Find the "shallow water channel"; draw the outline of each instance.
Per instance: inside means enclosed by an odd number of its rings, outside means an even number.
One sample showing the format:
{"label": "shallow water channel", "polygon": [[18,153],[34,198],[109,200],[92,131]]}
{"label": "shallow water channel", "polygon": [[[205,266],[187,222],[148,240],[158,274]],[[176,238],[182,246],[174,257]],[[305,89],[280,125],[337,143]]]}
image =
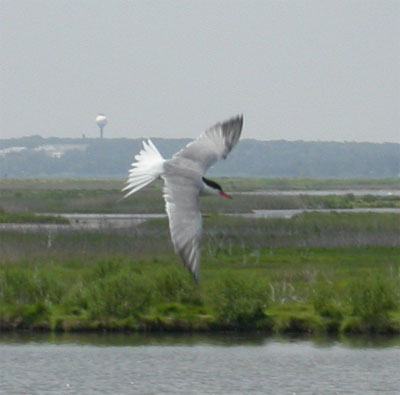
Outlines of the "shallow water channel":
{"label": "shallow water channel", "polygon": [[[36,232],[40,231],[51,232],[78,230],[100,230],[123,229],[136,227],[147,220],[166,217],[165,213],[143,214],[105,214],[91,213],[87,214],[77,213],[60,213],[56,214],[48,213],[43,213],[46,215],[57,215],[67,219],[71,223],[67,224],[14,223],[4,223],[0,224],[0,231],[9,231]],[[228,216],[239,216],[249,218],[291,218],[292,216],[306,212],[318,212],[327,213],[331,212],[350,213],[385,213],[400,214],[400,208],[361,208],[357,209],[294,209],[254,210],[250,213],[224,214]],[[372,190],[363,189],[359,190],[328,190],[284,191],[268,191],[234,192],[230,194],[235,195],[243,194],[248,195],[286,195],[290,196],[305,195],[325,196],[330,195],[342,195],[351,194],[359,196],[364,195],[389,196],[400,196],[400,190]]]}
{"label": "shallow water channel", "polygon": [[0,394],[229,394],[400,394],[400,338],[355,338],[351,339],[315,338],[273,338],[251,335],[226,334],[209,336],[201,335],[120,335],[114,334],[102,335],[8,334],[2,333],[0,337]]}
{"label": "shallow water channel", "polygon": [[344,189],[342,190],[293,190],[285,191],[263,190],[255,191],[233,192],[230,194],[235,195],[261,195],[284,196],[295,196],[304,195],[313,196],[344,195],[349,195],[349,194],[357,196],[371,195],[378,196],[400,196],[400,190],[391,190],[357,189]]}
{"label": "shallow water channel", "polygon": [[[135,227],[148,220],[156,218],[164,218],[167,214],[99,214],[61,213],[56,215],[68,219],[70,223],[66,224],[18,223],[6,223],[0,224],[0,231],[5,231],[38,232],[42,231],[49,232],[56,231],[89,230],[102,230],[123,229]],[[290,218],[295,215],[307,212],[317,212],[328,213],[332,212],[345,213],[383,213],[400,214],[400,208],[358,208],[354,209],[292,209],[260,210],[254,210],[250,213],[230,214],[223,214],[227,216],[236,216],[248,218]]]}

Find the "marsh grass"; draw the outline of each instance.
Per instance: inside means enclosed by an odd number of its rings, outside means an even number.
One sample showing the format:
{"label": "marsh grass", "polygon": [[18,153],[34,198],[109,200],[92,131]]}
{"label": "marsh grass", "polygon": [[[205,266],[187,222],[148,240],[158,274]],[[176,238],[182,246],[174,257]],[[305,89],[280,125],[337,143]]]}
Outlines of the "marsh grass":
{"label": "marsh grass", "polygon": [[[306,178],[243,178],[221,177],[217,179],[222,183],[228,186],[227,190],[244,191],[269,190],[323,190],[346,189],[399,189],[399,178],[371,179],[362,178],[358,179],[328,179]],[[19,191],[32,190],[119,190],[125,185],[126,179],[48,179],[4,179],[0,180],[0,190],[15,190]]]}
{"label": "marsh grass", "polygon": [[[162,196],[162,183],[158,181],[152,184],[128,199],[122,199],[124,195],[121,190],[124,185],[124,180],[0,180],[0,206],[7,212],[70,213],[164,213],[164,202]],[[202,209],[208,213],[224,212],[229,213],[247,213],[257,209],[351,208],[362,207],[368,208],[375,207],[400,207],[400,198],[396,196],[355,196],[350,193],[343,196],[338,195],[326,196],[311,196],[301,195],[295,196],[235,195],[231,202],[224,199],[206,198],[202,200]],[[241,192],[261,190],[290,190],[325,189],[329,190],[342,189],[356,189],[360,188],[377,189],[384,188],[396,190],[400,189],[400,182],[395,179],[373,180],[325,180],[291,179],[242,179],[221,178],[217,180],[227,192]]]}
{"label": "marsh grass", "polygon": [[328,214],[318,213],[306,213],[289,219],[279,218],[262,219],[236,218],[220,216],[212,216],[205,219],[204,224],[207,234],[205,240],[205,249],[210,255],[227,254],[235,254],[240,250],[249,249],[253,257],[249,256],[250,260],[257,259],[257,248],[269,246],[273,247],[288,246],[296,246],[311,247],[322,246],[326,247],[343,246],[399,245],[400,222],[397,215],[387,214],[356,214],[332,213]]}
{"label": "marsh grass", "polygon": [[268,306],[270,300],[268,282],[265,278],[260,278],[257,273],[241,272],[230,273],[225,271],[215,280],[210,282],[207,287],[207,298],[212,309],[215,313],[218,320],[225,326],[235,328],[256,328],[265,325],[266,317],[265,312]]}
{"label": "marsh grass", "polygon": [[[286,219],[277,218],[261,219],[219,216],[212,212],[245,212],[255,208],[305,208],[374,206],[398,204],[398,198],[356,197],[352,195],[320,197],[299,196],[289,197],[239,195],[231,202],[215,199],[204,199],[204,235],[200,286],[196,286],[174,253],[169,237],[167,219],[153,219],[131,229],[59,230],[50,231],[44,227],[35,233],[10,231],[0,231],[0,329],[16,328],[65,331],[80,330],[256,330],[280,332],[400,332],[399,290],[400,286],[400,222],[396,214],[332,214],[309,213]],[[164,206],[161,195],[161,184],[157,183],[136,195],[134,199],[117,202],[122,197],[117,183],[104,181],[80,182],[40,181],[33,183],[2,181],[0,185],[0,220],[14,222],[53,221],[53,217],[36,217],[31,212],[163,212]],[[354,183],[330,181],[326,183],[308,180],[238,180],[221,179],[226,190],[268,189],[291,189],[341,187],[354,187]],[[371,188],[381,184],[372,182],[364,184],[361,179],[359,186]],[[397,183],[390,181],[387,187],[396,187]]]}
{"label": "marsh grass", "polygon": [[[221,260],[228,262],[238,261],[242,264],[262,264],[266,257],[261,252],[267,248],[290,247],[301,247],[307,252],[307,248],[322,247],[351,247],[400,246],[400,222],[397,215],[385,214],[338,214],[309,213],[286,219],[277,218],[265,219],[255,219],[235,217],[209,216],[204,218],[203,258],[216,261]],[[176,259],[170,239],[167,218],[162,218],[148,221],[138,226],[128,229],[102,228],[98,230],[47,230],[32,232],[0,231],[0,261],[19,262],[25,260],[59,261],[63,257],[85,257],[89,260],[93,259],[120,256],[133,257],[137,259],[157,259],[163,262],[168,259]]]}
{"label": "marsh grass", "polygon": [[24,224],[28,223],[41,224],[69,224],[68,220],[59,216],[47,215],[38,215],[34,213],[25,212],[21,213],[7,212],[7,213],[0,209],[0,223],[17,223]]}
{"label": "marsh grass", "polygon": [[349,299],[351,310],[352,319],[347,320],[343,325],[343,329],[346,331],[363,333],[364,332],[383,332],[390,327],[390,313],[398,310],[400,301],[398,288],[399,283],[379,274],[374,276],[368,275],[361,279],[356,279],[350,283],[349,292]]}
{"label": "marsh grass", "polygon": [[269,190],[333,190],[338,189],[342,190],[353,189],[399,189],[399,180],[395,178],[377,179],[329,179],[307,178],[264,178],[260,179],[254,178],[237,178],[221,177],[220,181],[226,184],[231,188],[227,190],[246,191]]}
{"label": "marsh grass", "polygon": [[[309,213],[286,219],[255,219],[219,216],[215,212],[247,212],[253,209],[294,208],[398,207],[399,197],[356,196],[349,194],[344,196],[279,196],[237,195],[232,202],[205,198],[201,204],[205,213],[201,279],[200,285],[196,285],[173,251],[169,236],[167,219],[155,219],[129,229],[120,230],[103,228],[98,230],[49,231],[44,227],[35,233],[10,231],[0,231],[0,329],[77,330],[161,330],[169,331],[242,330],[259,330],[279,332],[342,332],[365,333],[400,332],[400,221],[396,214],[332,214]],[[1,180],[0,185],[0,222],[26,222],[61,223],[61,218],[34,216],[33,212],[110,212],[152,213],[164,211],[160,183],[155,183],[131,199],[120,201],[123,181],[87,180]],[[227,191],[356,188],[399,188],[398,180],[257,180],[224,178],[219,180]]]}
{"label": "marsh grass", "polygon": [[400,328],[399,302],[400,272],[399,248],[342,248],[338,249],[314,248],[305,250],[301,248],[260,249],[259,263],[244,263],[239,251],[235,256],[203,257],[201,283],[197,286],[173,254],[153,258],[143,255],[135,257],[123,255],[105,257],[80,255],[75,256],[61,255],[50,260],[39,258],[1,263],[0,268],[0,325],[3,329],[26,328],[45,330],[202,330],[259,330],[279,332],[336,332],[377,333],[398,332]]}

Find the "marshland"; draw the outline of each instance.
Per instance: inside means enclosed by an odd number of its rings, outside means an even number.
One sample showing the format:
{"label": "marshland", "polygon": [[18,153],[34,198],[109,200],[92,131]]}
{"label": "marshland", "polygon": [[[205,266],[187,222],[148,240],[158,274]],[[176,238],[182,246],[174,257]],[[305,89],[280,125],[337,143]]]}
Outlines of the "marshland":
{"label": "marshland", "polygon": [[[38,225],[34,231],[4,227],[0,232],[0,324],[2,331],[31,330],[62,332],[80,331],[191,332],[249,331],[270,334],[387,334],[400,333],[400,215],[393,213],[363,213],[334,211],[344,208],[400,208],[400,183],[396,180],[284,180],[223,179],[218,180],[225,190],[233,194],[233,201],[209,197],[202,200],[204,231],[200,284],[196,286],[172,250],[166,218],[150,218],[135,225],[117,228],[110,225],[97,228],[69,227],[69,220],[59,214],[74,213],[110,214],[115,213],[160,214],[164,212],[161,185],[157,183],[127,199],[122,199],[123,180],[1,180],[0,185],[0,222],[4,225],[34,223]],[[326,212],[305,212],[286,218],[250,218],[241,215],[251,213],[255,209],[326,209]],[[313,195],[305,193],[310,190],[321,192]],[[299,192],[290,196],[283,191]],[[384,190],[386,194],[370,193]]]}

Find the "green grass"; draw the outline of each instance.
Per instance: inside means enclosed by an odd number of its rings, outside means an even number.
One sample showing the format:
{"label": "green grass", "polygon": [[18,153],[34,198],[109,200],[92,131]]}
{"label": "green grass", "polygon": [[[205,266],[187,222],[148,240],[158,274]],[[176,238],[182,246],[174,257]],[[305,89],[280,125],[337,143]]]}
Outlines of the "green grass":
{"label": "green grass", "polygon": [[44,224],[69,224],[68,220],[62,217],[51,215],[37,215],[33,213],[27,213],[29,212],[21,213],[6,213],[0,209],[0,223],[18,223],[25,224],[29,223]]}
{"label": "green grass", "polygon": [[348,333],[400,333],[400,248],[377,247],[373,248],[262,248],[256,261],[245,260],[246,252],[210,257],[203,253],[201,283],[197,286],[174,254],[139,254],[136,258],[131,256],[59,255],[46,260],[33,257],[11,262],[3,261],[0,267],[0,326],[4,329],[31,329],[69,331],[78,330],[169,330],[175,331],[260,330],[279,333],[295,332]]}
{"label": "green grass", "polygon": [[[0,206],[7,212],[63,213],[61,212],[92,213],[164,213],[164,202],[162,196],[162,182],[156,182],[127,199],[122,199],[124,195],[121,191],[124,184],[122,180],[0,180]],[[350,193],[344,196],[308,196],[304,195],[294,196],[236,195],[232,201],[222,199],[210,198],[202,199],[202,207],[204,211],[210,213],[217,212],[238,213],[249,212],[254,209],[334,208],[379,207],[400,207],[400,198],[396,196],[355,196]],[[296,179],[242,179],[220,178],[219,182],[227,192],[240,192],[260,190],[288,190],[325,189],[357,189],[361,188],[376,189],[400,189],[400,182],[394,179],[374,180],[318,180]]]}
{"label": "green grass", "polygon": [[[314,178],[310,179],[294,178],[245,178],[215,177],[212,179],[217,179],[221,184],[225,185],[227,190],[236,191],[279,190],[324,190],[347,189],[392,189],[396,190],[400,189],[400,183],[398,178],[374,179],[318,179]],[[102,190],[120,190],[125,183],[126,179],[0,179],[0,190]]]}
{"label": "green grass", "polygon": [[232,178],[222,177],[220,179],[221,183],[228,185],[227,190],[238,191],[276,190],[288,191],[291,190],[330,190],[363,189],[400,189],[400,184],[399,179],[394,178],[380,179],[320,179],[314,178],[310,179],[304,178],[266,178],[262,179],[244,178]]}
{"label": "green grass", "polygon": [[[101,330],[160,331],[193,331],[256,330],[278,333],[400,333],[400,221],[396,214],[330,214],[312,213],[294,216],[290,219],[254,219],[213,215],[217,212],[245,212],[259,208],[317,208],[398,207],[398,197],[356,196],[349,194],[344,196],[282,196],[236,195],[233,201],[209,198],[202,199],[202,207],[205,212],[201,275],[201,283],[196,285],[173,251],[169,236],[167,219],[155,219],[129,229],[103,229],[96,231],[40,231],[34,232],[0,231],[0,328],[63,331]],[[33,212],[164,212],[160,182],[128,199],[121,201],[120,181],[38,180],[2,180],[0,184],[0,222],[59,222],[53,217],[34,216]],[[399,189],[399,180],[265,180],[219,179],[227,191],[286,189],[331,189],[338,188]]]}
{"label": "green grass", "polygon": [[[218,216],[207,216],[204,220],[203,256],[217,260],[222,257],[229,261],[240,260],[244,262],[258,262],[262,260],[261,251],[266,248],[289,247],[350,247],[399,246],[400,221],[397,215],[385,214],[338,214],[308,213],[290,218],[253,219],[249,218]],[[22,259],[58,260],[61,256],[94,256],[99,257],[119,255],[147,259],[161,259],[172,252],[167,217],[148,221],[136,227],[125,229],[78,230],[61,232],[51,231],[26,232],[10,231],[0,231],[0,261],[18,262]]]}
{"label": "green grass", "polygon": [[[0,206],[6,212],[71,213],[161,213],[165,212],[165,204],[162,197],[162,192],[155,187],[137,192],[134,196],[122,200],[123,194],[117,190],[61,190],[57,191],[51,190],[17,191],[0,191]],[[340,196],[336,195],[326,196],[309,196],[305,195],[293,196],[249,195],[234,195],[233,201],[214,197],[208,197],[201,199],[202,211],[208,213],[247,213],[257,209],[307,209],[364,208],[376,208],[389,207],[400,208],[400,196],[355,196],[351,194]]]}

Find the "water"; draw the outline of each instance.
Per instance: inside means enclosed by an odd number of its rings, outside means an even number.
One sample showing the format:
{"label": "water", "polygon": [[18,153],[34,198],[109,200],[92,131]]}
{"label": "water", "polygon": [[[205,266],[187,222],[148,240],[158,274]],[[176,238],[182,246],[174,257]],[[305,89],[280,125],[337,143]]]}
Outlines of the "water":
{"label": "water", "polygon": [[26,232],[38,232],[42,231],[47,232],[68,231],[79,230],[100,230],[125,229],[135,227],[150,219],[166,217],[166,214],[100,214],[94,213],[88,214],[74,213],[46,214],[43,215],[56,215],[68,219],[71,224],[50,224],[34,223],[30,224],[26,223],[8,223],[0,224],[0,230],[8,231],[10,230]]}
{"label": "water", "polygon": [[[135,227],[150,219],[167,217],[165,213],[149,214],[101,214],[93,213],[89,214],[73,213],[59,213],[58,215],[69,220],[71,224],[27,224],[23,223],[9,224],[8,223],[0,224],[0,231],[7,231],[11,230],[25,232],[51,232],[81,230],[100,230],[127,229]],[[250,218],[291,218],[292,216],[306,212],[318,212],[327,213],[331,212],[374,213],[385,213],[400,214],[400,208],[362,208],[358,209],[295,209],[261,210],[254,210],[250,213],[240,214],[225,214],[232,216],[238,216]],[[345,195],[350,193],[355,195],[400,196],[400,190],[319,190],[297,191],[264,191],[242,192],[234,192],[231,194],[262,195],[287,195],[291,196],[300,195],[318,195],[322,196],[331,195]],[[50,213],[45,213],[45,215],[53,215]]]}
{"label": "water", "polygon": [[77,335],[49,335],[21,337],[2,335],[0,339],[0,394],[228,394],[400,394],[400,339],[358,339],[341,342],[331,339],[285,339],[227,335],[223,336],[195,336],[93,335],[89,336]]}
{"label": "water", "polygon": [[166,214],[93,214],[79,214],[72,213],[68,214],[57,214],[69,220],[72,227],[94,229],[108,228],[110,227],[115,229],[120,228],[125,228],[139,225],[144,222],[150,219],[161,218],[166,217]]}
{"label": "water", "polygon": [[[150,219],[159,218],[165,218],[167,214],[81,214],[77,213],[69,214],[56,214],[69,220],[71,224],[42,224],[8,223],[0,224],[0,231],[43,232],[56,232],[80,230],[100,230],[109,231],[115,229],[127,229],[135,227]],[[333,212],[344,213],[383,213],[400,214],[400,208],[356,208],[354,209],[296,209],[254,210],[250,213],[228,214],[220,214],[230,216],[238,216],[248,218],[291,218],[292,216],[306,212],[314,212],[329,213]]]}
{"label": "water", "polygon": [[353,209],[281,209],[273,210],[267,209],[255,210],[251,213],[241,214],[229,214],[232,215],[239,215],[243,217],[252,218],[290,218],[297,214],[313,212],[326,213],[330,213],[334,212],[341,213],[383,213],[400,214],[400,208],[355,208]]}
{"label": "water", "polygon": [[259,191],[237,192],[232,192],[229,194],[236,195],[256,195],[289,196],[294,196],[305,195],[316,196],[341,195],[346,195],[351,194],[357,196],[373,195],[374,196],[400,196],[400,190],[380,190],[366,189],[356,190],[350,189],[348,190],[297,190],[283,191],[263,190]]}

